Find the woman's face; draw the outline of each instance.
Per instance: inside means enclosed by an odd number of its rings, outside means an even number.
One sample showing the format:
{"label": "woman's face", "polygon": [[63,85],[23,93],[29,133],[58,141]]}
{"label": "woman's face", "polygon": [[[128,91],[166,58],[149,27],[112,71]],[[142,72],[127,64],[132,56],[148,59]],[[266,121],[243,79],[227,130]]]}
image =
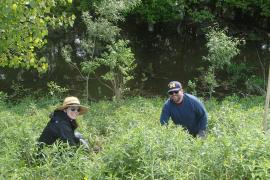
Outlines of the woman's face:
{"label": "woman's face", "polygon": [[71,106],[66,109],[66,114],[67,112],[68,117],[75,120],[79,114],[80,107],[76,106]]}

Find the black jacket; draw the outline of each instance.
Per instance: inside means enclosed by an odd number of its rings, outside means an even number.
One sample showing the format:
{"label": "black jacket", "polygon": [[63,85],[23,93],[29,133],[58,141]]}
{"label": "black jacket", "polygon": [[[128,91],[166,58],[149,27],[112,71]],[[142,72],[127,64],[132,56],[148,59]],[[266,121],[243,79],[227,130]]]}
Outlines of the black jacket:
{"label": "black jacket", "polygon": [[70,119],[66,113],[62,111],[55,111],[52,115],[51,119],[48,123],[46,127],[44,129],[41,135],[38,140],[38,142],[48,144],[46,145],[50,145],[52,144],[58,139],[62,141],[63,142],[67,142],[70,144],[68,145],[74,146],[79,144],[79,139],[75,137],[74,132],[74,131],[77,127],[77,124],[75,120]]}

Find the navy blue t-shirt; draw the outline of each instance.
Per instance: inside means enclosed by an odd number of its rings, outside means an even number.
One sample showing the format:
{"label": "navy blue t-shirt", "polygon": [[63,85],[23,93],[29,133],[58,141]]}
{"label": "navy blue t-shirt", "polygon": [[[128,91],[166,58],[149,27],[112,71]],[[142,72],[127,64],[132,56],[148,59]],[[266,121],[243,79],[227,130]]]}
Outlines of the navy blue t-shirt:
{"label": "navy blue t-shirt", "polygon": [[204,106],[199,100],[199,99],[194,96],[187,93],[184,93],[183,101],[179,104],[174,103],[171,99],[168,99],[164,104],[160,118],[160,122],[162,125],[168,123],[170,116],[174,124],[183,126],[184,128],[188,130],[190,134],[195,135],[196,135],[201,131],[205,131],[207,127],[207,113]]}

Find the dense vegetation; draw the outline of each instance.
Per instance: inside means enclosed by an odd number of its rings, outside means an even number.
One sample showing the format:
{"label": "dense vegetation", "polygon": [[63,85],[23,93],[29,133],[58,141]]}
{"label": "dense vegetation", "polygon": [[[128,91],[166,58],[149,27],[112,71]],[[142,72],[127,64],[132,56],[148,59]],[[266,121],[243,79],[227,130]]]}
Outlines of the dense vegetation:
{"label": "dense vegetation", "polygon": [[[97,79],[102,87],[108,88],[116,99],[121,99],[124,93],[129,90],[128,81],[135,78],[140,86],[151,76],[153,69],[140,67],[143,63],[138,61],[147,61],[147,59],[137,59],[138,55],[131,46],[147,32],[139,33],[131,40],[126,29],[122,28],[130,25],[143,27],[142,24],[147,24],[149,31],[163,42],[157,45],[153,52],[158,52],[160,44],[166,44],[168,53],[175,48],[171,46],[169,38],[161,34],[162,28],[170,25],[166,33],[175,33],[179,39],[185,39],[185,33],[197,38],[201,35],[209,42],[201,45],[208,48],[208,55],[203,55],[210,63],[204,62],[202,57],[202,63],[198,63],[199,68],[204,70],[192,70],[194,74],[199,74],[198,81],[191,79],[190,85],[198,91],[202,91],[210,96],[216,91],[226,91],[248,94],[252,93],[261,94],[266,86],[267,71],[265,67],[268,63],[267,57],[264,53],[270,46],[268,42],[270,7],[269,1],[243,0],[220,0],[214,1],[182,0],[132,0],[128,1],[122,0],[95,0],[91,1],[85,0],[76,1],[68,0],[49,0],[45,2],[40,0],[3,0],[0,9],[0,16],[2,20],[0,24],[0,67],[6,68],[0,74],[0,80],[6,80],[5,72],[12,69],[16,69],[17,77],[13,74],[6,86],[13,90],[11,83],[25,85],[23,74],[31,73],[31,80],[34,75],[39,82],[45,82],[49,77],[53,81],[62,81],[54,77],[54,73],[65,66],[65,72],[70,71],[66,76],[78,76],[76,81],[85,81],[84,93],[86,98],[90,99],[88,90],[95,87],[89,87],[89,80]],[[213,38],[218,40],[221,36],[225,40],[234,40],[235,36],[243,42],[256,39],[258,44],[262,44],[263,50],[254,49],[257,53],[257,57],[247,60],[254,62],[251,64],[246,63],[246,58],[238,59],[236,63],[227,63],[240,53],[245,44],[238,45],[240,41],[232,42],[236,47],[232,46],[231,51],[223,52],[231,45],[223,41],[218,45],[210,42]],[[234,38],[228,38],[211,31],[215,25],[220,26],[220,32],[226,32],[227,36]],[[166,62],[166,58],[170,59],[170,57],[163,57],[160,63],[174,64],[173,60]],[[218,49],[211,50],[214,47],[220,47],[221,52],[215,54]],[[227,32],[222,30],[228,26]],[[216,67],[222,63],[224,67]],[[217,37],[208,37],[212,34]],[[217,56],[220,61],[216,63]],[[101,91],[97,86],[96,91]],[[200,83],[202,79],[206,83]],[[139,45],[143,47],[144,43]],[[209,84],[209,88],[205,87]]]}
{"label": "dense vegetation", "polygon": [[[82,0],[78,1],[66,0],[3,0],[0,9],[0,67],[6,69],[0,71],[0,145],[0,179],[266,179],[270,178],[270,159],[268,135],[263,133],[262,128],[263,96],[250,96],[250,94],[265,94],[268,61],[266,55],[270,50],[269,35],[270,1],[245,0],[222,0],[210,1],[188,0]],[[124,28],[128,25],[126,19],[137,25],[147,24],[149,34],[157,39],[159,43],[152,42],[153,52],[159,51],[160,43],[165,45],[169,54],[175,51],[167,37],[162,37],[160,26],[173,25],[170,32],[174,32],[181,43],[185,38],[185,32],[194,37],[188,41],[193,41],[201,34],[206,42],[203,46],[207,51],[194,71],[195,79],[190,79],[187,87],[193,94],[211,98],[205,102],[209,117],[208,135],[206,139],[193,138],[182,129],[171,124],[167,127],[161,127],[159,123],[160,110],[165,99],[158,97],[147,98],[133,95],[142,93],[144,84],[155,70],[151,64],[137,71],[141,78],[135,82],[136,90],[129,87],[132,79],[136,78],[136,69],[141,65],[132,47],[143,34],[137,34],[131,43]],[[82,147],[72,148],[64,144],[57,143],[38,152],[36,141],[55,107],[62,102],[62,94],[73,94],[74,90],[84,90],[77,93],[85,103],[89,105],[90,112],[78,120],[80,125],[79,130],[90,143],[91,151],[86,150]],[[245,42],[258,39],[258,44],[262,44],[260,50],[256,47],[257,58],[250,60],[258,62],[252,65],[248,64],[245,57],[234,62]],[[95,102],[91,101],[89,89],[94,88],[102,95],[104,94],[99,85],[89,83],[93,78],[101,84],[111,90],[116,101],[100,100]],[[1,86],[6,79],[5,72],[9,71],[19,73],[10,80],[12,92],[7,95],[2,91]],[[22,77],[25,72],[30,74],[31,84],[34,75],[36,82],[44,82],[38,91],[25,87],[26,82]],[[61,80],[66,78],[68,83],[60,86],[55,81],[53,73],[58,71],[64,66],[66,75],[61,74]],[[217,91],[227,91],[246,97],[230,96],[218,101],[213,98]],[[164,57],[159,63],[160,68],[164,64],[176,64],[168,57]],[[232,32],[231,26],[238,26],[238,32]],[[79,87],[73,82],[84,83],[84,88]],[[125,98],[126,92],[133,97]],[[48,76],[52,81],[47,84]],[[240,25],[247,25],[242,30]],[[262,31],[262,37],[257,38]],[[142,48],[147,47],[140,44]]]}
{"label": "dense vegetation", "polygon": [[87,152],[83,148],[73,149],[60,144],[43,150],[46,159],[36,157],[36,149],[35,142],[48,120],[48,115],[61,100],[54,98],[45,98],[37,100],[27,98],[17,104],[5,102],[1,96],[0,108],[1,126],[0,140],[1,144],[0,157],[0,173],[1,179],[102,179],[259,179],[266,179],[270,177],[270,159],[268,135],[262,133],[261,121],[263,106],[263,97],[248,97],[243,99],[233,96],[227,98],[220,102],[215,100],[205,101],[209,114],[209,130],[207,139],[197,139],[190,136],[182,129],[173,125],[166,127],[160,127],[159,120],[160,110],[164,99],[158,98],[147,99],[140,97],[129,98],[121,102],[102,101],[90,104],[90,113],[79,119],[80,125],[78,131],[82,132],[91,145],[91,152]]}

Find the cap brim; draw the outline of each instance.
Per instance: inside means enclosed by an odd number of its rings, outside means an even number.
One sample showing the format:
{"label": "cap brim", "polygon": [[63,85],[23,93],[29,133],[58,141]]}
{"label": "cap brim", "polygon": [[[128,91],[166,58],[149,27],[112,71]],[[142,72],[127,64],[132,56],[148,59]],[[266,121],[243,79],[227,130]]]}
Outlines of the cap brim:
{"label": "cap brim", "polygon": [[168,94],[169,93],[173,91],[180,91],[182,89],[180,88],[176,88],[168,90]]}
{"label": "cap brim", "polygon": [[55,109],[58,110],[63,110],[71,106],[76,106],[80,107],[79,115],[85,114],[88,110],[88,108],[84,106],[80,105],[68,105],[64,106],[60,106]]}

